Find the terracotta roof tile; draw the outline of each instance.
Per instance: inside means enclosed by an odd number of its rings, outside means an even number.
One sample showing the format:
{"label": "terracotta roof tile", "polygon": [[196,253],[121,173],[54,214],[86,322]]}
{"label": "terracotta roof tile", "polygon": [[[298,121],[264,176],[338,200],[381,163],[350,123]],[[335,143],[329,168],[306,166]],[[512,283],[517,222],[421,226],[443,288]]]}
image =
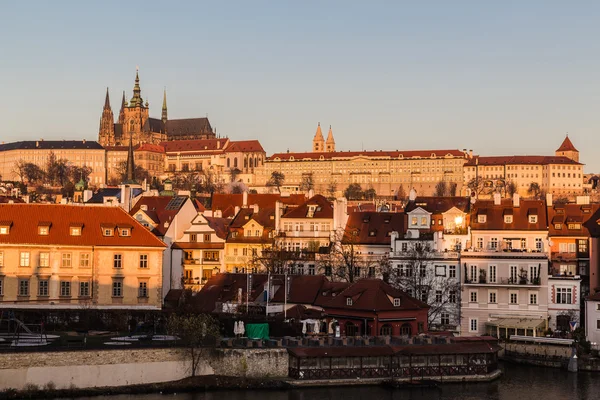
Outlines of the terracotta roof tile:
{"label": "terracotta roof tile", "polygon": [[[299,206],[292,209],[283,215],[282,218],[312,218],[329,219],[333,218],[333,204],[321,195],[315,195]],[[312,206],[316,206],[311,216],[309,216],[309,212]]]}
{"label": "terracotta roof tile", "polygon": [[358,157],[362,156],[366,157],[383,158],[443,158],[447,157],[458,158],[464,158],[464,153],[459,150],[413,150],[409,151],[363,151],[315,152],[293,153],[275,153],[267,159],[271,161],[284,160],[294,160],[299,161],[305,159],[317,160],[320,159],[344,159]]}
{"label": "terracotta roof tile", "polygon": [[[13,222],[8,235],[0,235],[0,243],[9,244],[69,245],[98,246],[131,246],[164,247],[166,245],[119,207],[92,207],[68,205],[42,204],[0,204],[0,220]],[[120,237],[117,231],[110,237],[104,236],[101,227],[104,223],[113,226],[132,226],[130,237]],[[51,223],[48,235],[38,235],[38,224],[42,221]],[[80,236],[71,236],[70,228],[74,223],[83,225]]]}
{"label": "terracotta roof tile", "polygon": [[344,242],[355,244],[373,244],[390,245],[390,232],[395,231],[404,234],[407,226],[406,213],[374,212],[356,212],[350,214],[346,226],[344,237]]}
{"label": "terracotta roof tile", "polygon": [[166,153],[181,152],[204,152],[223,153],[225,145],[228,143],[228,139],[201,139],[197,140],[181,140],[160,142],[160,146],[164,147]]}
{"label": "terracotta roof tile", "polygon": [[556,151],[558,152],[569,151],[578,151],[574,146],[567,135],[561,145]]}
{"label": "terracotta roof tile", "polygon": [[483,166],[497,166],[509,164],[514,165],[537,165],[560,164],[582,165],[579,163],[564,156],[554,156],[519,155],[515,156],[476,156],[470,159],[464,166],[474,166],[478,165]]}
{"label": "terracotta roof tile", "polygon": [[[476,230],[531,230],[536,231],[547,230],[547,216],[545,202],[538,200],[520,199],[520,207],[513,207],[513,199],[502,199],[500,205],[495,205],[493,200],[479,200],[472,206],[471,210],[472,215],[470,219],[471,223],[471,229]],[[511,223],[505,223],[504,216],[507,212],[512,212],[513,218]],[[533,223],[529,223],[529,215],[537,214],[537,222]],[[478,222],[478,215],[486,215],[486,222],[482,223]]]}
{"label": "terracotta roof tile", "polygon": [[[151,231],[158,236],[164,236],[169,227],[165,225],[165,221],[170,224],[187,200],[175,203],[170,203],[175,200],[184,196],[142,196],[130,211],[130,215],[135,215],[144,205],[148,210],[142,210],[145,214],[153,220],[158,225]],[[178,204],[180,207],[172,208],[168,207],[171,204]]]}
{"label": "terracotta roof tile", "polygon": [[264,153],[265,152],[262,146],[258,140],[248,140],[244,141],[230,141],[225,150],[226,153],[231,152],[260,152]]}

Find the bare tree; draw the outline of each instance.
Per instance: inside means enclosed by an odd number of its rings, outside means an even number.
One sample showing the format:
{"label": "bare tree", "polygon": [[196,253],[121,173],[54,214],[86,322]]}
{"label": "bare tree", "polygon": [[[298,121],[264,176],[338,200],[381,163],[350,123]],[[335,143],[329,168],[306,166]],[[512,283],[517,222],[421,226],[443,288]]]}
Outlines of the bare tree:
{"label": "bare tree", "polygon": [[314,184],[313,173],[311,172],[309,173],[303,174],[301,183],[300,184],[299,189],[302,191],[308,192],[314,188]]}
{"label": "bare tree", "polygon": [[518,190],[516,183],[513,181],[508,181],[506,184],[505,188],[506,192],[510,197],[514,196],[515,192],[516,194]]}
{"label": "bare tree", "polygon": [[405,251],[400,257],[400,264],[394,267],[390,267],[390,273],[389,282],[395,287],[402,290],[426,303],[430,306],[428,317],[428,325],[433,326],[440,325],[441,313],[447,313],[452,321],[458,322],[460,283],[457,278],[460,267],[457,262],[454,268],[454,278],[450,274],[451,265],[447,265],[447,261],[436,261],[437,256],[430,242],[425,240],[417,240],[409,243]]}
{"label": "bare tree", "polygon": [[195,376],[201,361],[210,349],[215,347],[220,337],[219,324],[214,318],[207,314],[198,314],[182,315],[172,314],[167,322],[167,329],[170,334],[178,337],[180,343],[185,346],[185,358],[191,361],[190,369],[191,375]]}
{"label": "bare tree", "polygon": [[457,183],[455,182],[451,182],[448,189],[449,195],[453,197],[457,195]]}
{"label": "bare tree", "polygon": [[260,253],[257,251],[253,252],[252,257],[249,263],[250,267],[254,267],[258,270],[262,270],[267,273],[277,274],[281,274],[286,272],[291,264],[300,257],[300,252],[290,251],[285,248],[280,241],[273,239],[268,242],[261,243]]}
{"label": "bare tree", "polygon": [[441,181],[437,183],[435,187],[434,195],[438,197],[443,197],[447,195],[448,189],[447,185],[445,181]]}
{"label": "bare tree", "polygon": [[535,199],[540,199],[542,195],[542,191],[538,183],[536,182],[531,182],[527,191],[527,193]]}
{"label": "bare tree", "polygon": [[283,184],[285,180],[285,175],[281,172],[277,171],[273,171],[270,178],[266,184],[267,186],[276,187],[279,193],[280,192],[282,191],[280,189]]}
{"label": "bare tree", "polygon": [[337,184],[335,181],[331,181],[327,186],[327,192],[329,201],[330,200],[335,199],[336,194],[337,190]]}
{"label": "bare tree", "polygon": [[398,188],[397,195],[397,199],[400,200],[405,200],[407,196],[407,194],[403,184],[399,184],[401,185]]}
{"label": "bare tree", "polygon": [[242,171],[237,168],[231,168],[229,171],[230,176],[230,180],[232,183],[237,181],[237,179],[241,172]]}

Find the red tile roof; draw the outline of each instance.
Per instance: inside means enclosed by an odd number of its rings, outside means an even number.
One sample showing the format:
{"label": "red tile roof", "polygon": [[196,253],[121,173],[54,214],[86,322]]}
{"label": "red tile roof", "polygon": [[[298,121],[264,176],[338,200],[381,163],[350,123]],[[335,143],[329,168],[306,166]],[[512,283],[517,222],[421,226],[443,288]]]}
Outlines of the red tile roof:
{"label": "red tile roof", "polygon": [[205,217],[208,223],[210,228],[214,230],[216,235],[220,238],[226,240],[228,232],[228,227],[230,220],[226,218],[209,217]]}
{"label": "red tile roof", "polygon": [[[167,209],[167,207],[171,201],[179,197],[180,196],[142,196],[131,210],[129,215],[134,215],[141,209],[142,205],[146,206],[148,210],[141,210],[158,225],[151,231],[158,236],[164,236],[166,233],[170,224],[187,200],[181,202],[179,208]],[[167,227],[164,223],[168,223]]]}
{"label": "red tile roof", "polygon": [[[600,208],[600,204],[579,205],[577,204],[559,204],[547,208],[549,224],[549,236],[557,237],[558,236],[590,236],[590,232],[588,228],[591,225],[597,225],[596,220],[593,216]],[[568,229],[568,222],[576,222],[580,223],[581,229]],[[561,224],[560,229],[556,229],[556,224]]]}
{"label": "red tile roof", "polygon": [[[503,199],[500,205],[495,205],[493,200],[479,200],[471,207],[471,229],[476,230],[527,230],[538,231],[547,229],[547,215],[545,202],[538,200],[520,199],[520,207],[513,207],[513,199]],[[513,222],[508,224],[504,222],[504,214],[513,214]],[[486,223],[478,223],[478,215],[486,214]],[[529,215],[537,215],[537,223],[529,223]]]}
{"label": "red tile roof", "polygon": [[247,140],[245,141],[231,141],[225,150],[226,153],[231,152],[260,152],[265,153],[264,149],[258,140]]}
{"label": "red tile roof", "polygon": [[[100,206],[94,207],[48,204],[0,204],[0,221],[12,222],[8,235],[0,235],[0,243],[7,244],[65,245],[84,246],[129,246],[164,247],[166,245],[119,207],[106,207]],[[116,228],[113,236],[104,236],[102,226],[109,226],[113,227],[126,226],[131,227],[130,237],[121,237]],[[48,235],[38,235],[38,225],[42,222],[51,223]],[[82,226],[81,236],[70,236],[70,226]]]}
{"label": "red tile roof", "polygon": [[[151,144],[147,143],[138,144],[133,147],[135,151],[147,151],[160,153],[164,153],[165,151],[164,147],[160,145]],[[115,151],[128,152],[128,146],[104,146],[105,151]]]}
{"label": "red tile roof", "polygon": [[346,226],[344,237],[344,242],[352,244],[370,244],[391,245],[390,232],[396,231],[403,235],[407,225],[405,213],[375,212],[356,212],[350,214]]}
{"label": "red tile roof", "polygon": [[[277,201],[281,202],[288,205],[299,205],[306,201],[306,196],[303,194],[292,194],[289,196],[282,196],[279,194],[248,194],[247,206],[258,205],[260,210],[262,208],[274,208]],[[237,206],[241,208],[243,204],[243,194],[219,194],[215,193],[212,197],[212,201],[211,208],[213,211],[218,210],[225,210],[229,207],[233,208]]]}
{"label": "red tile roof", "polygon": [[306,159],[312,160],[327,159],[345,159],[357,157],[388,158],[394,158],[398,159],[407,158],[443,158],[447,157],[456,158],[464,158],[464,152],[457,150],[423,150],[401,151],[356,151],[322,152],[286,153],[275,153],[267,159],[273,161],[281,160],[290,161],[298,161]]}
{"label": "red tile roof", "polygon": [[524,155],[518,156],[476,156],[470,159],[464,166],[474,166],[478,165],[483,166],[498,166],[510,164],[511,165],[537,165],[560,164],[564,164],[581,165],[581,164],[566,157],[562,156],[534,156]]}
{"label": "red tile roof", "polygon": [[412,201],[408,201],[404,211],[409,212],[419,207],[433,214],[441,214],[446,212],[455,207],[461,211],[467,213],[470,207],[470,197],[447,197],[425,196],[421,196]]}
{"label": "red tile roof", "polygon": [[[419,300],[411,297],[403,291],[396,289],[379,279],[361,279],[351,285],[324,305],[326,310],[330,308],[349,310],[380,311],[408,310],[417,309],[426,309],[430,306]],[[395,307],[393,303],[393,298],[400,298],[400,306]],[[352,305],[347,305],[347,298],[352,298]]]}
{"label": "red tile roof", "polygon": [[[312,218],[329,219],[333,218],[333,204],[322,195],[316,195],[311,198],[302,204],[292,209],[284,214],[281,218]],[[313,217],[309,217],[310,206],[317,206],[312,216]]]}
{"label": "red tile roof", "polygon": [[561,145],[556,151],[558,152],[569,151],[578,151],[574,146],[567,135]]}

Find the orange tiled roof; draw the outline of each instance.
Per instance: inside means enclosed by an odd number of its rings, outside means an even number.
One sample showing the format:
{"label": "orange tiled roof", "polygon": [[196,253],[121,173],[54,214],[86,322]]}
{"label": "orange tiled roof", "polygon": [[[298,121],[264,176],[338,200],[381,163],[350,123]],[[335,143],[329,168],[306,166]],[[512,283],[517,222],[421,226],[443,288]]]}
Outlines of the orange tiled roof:
{"label": "orange tiled roof", "polygon": [[264,153],[264,149],[258,140],[248,140],[244,141],[231,141],[224,152],[260,152]]}
{"label": "orange tiled roof", "polygon": [[442,158],[448,156],[455,158],[462,158],[466,155],[460,150],[423,150],[401,151],[358,151],[318,152],[290,153],[275,153],[267,159],[274,162],[277,159],[286,161],[291,159],[299,161],[305,159],[317,160],[321,158],[326,159],[340,159],[357,157],[362,156],[366,157],[385,158]]}
{"label": "orange tiled roof", "polygon": [[484,166],[498,166],[508,164],[535,165],[564,164],[581,165],[581,164],[566,157],[562,156],[546,156],[524,155],[520,156],[476,156],[470,159],[464,166],[473,166],[477,165]]}
{"label": "orange tiled roof", "polygon": [[[0,204],[0,221],[11,224],[8,235],[0,235],[0,244],[64,245],[83,246],[122,246],[165,247],[165,244],[156,237],[119,207],[91,207],[68,205],[44,204]],[[130,237],[122,237],[115,231],[114,236],[104,236],[101,227],[106,226],[116,227],[123,226],[131,227]],[[48,235],[38,235],[38,227],[40,223],[51,223]],[[81,236],[70,236],[70,226],[82,226]]]}
{"label": "orange tiled roof", "polygon": [[561,145],[556,151],[558,152],[567,151],[578,151],[574,146],[567,135]]}
{"label": "orange tiled roof", "polygon": [[197,140],[182,140],[161,142],[160,145],[164,148],[166,153],[175,152],[203,152],[207,151],[216,152],[223,152],[224,148],[227,144],[229,139],[201,139]]}

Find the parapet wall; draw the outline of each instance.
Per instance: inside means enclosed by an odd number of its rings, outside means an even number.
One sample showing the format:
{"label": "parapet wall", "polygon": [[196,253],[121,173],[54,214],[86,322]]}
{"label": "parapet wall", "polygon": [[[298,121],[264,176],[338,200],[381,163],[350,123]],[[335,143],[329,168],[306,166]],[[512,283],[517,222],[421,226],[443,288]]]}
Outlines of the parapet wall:
{"label": "parapet wall", "polygon": [[[173,381],[191,376],[191,366],[189,354],[183,349],[124,349],[118,350],[46,352],[0,353],[0,390],[13,389],[23,389],[30,384],[40,388],[51,386],[58,388],[84,388],[110,386],[122,386]],[[286,349],[203,349],[202,358],[195,375],[221,375],[260,378],[285,378],[288,374],[288,355]]]}

